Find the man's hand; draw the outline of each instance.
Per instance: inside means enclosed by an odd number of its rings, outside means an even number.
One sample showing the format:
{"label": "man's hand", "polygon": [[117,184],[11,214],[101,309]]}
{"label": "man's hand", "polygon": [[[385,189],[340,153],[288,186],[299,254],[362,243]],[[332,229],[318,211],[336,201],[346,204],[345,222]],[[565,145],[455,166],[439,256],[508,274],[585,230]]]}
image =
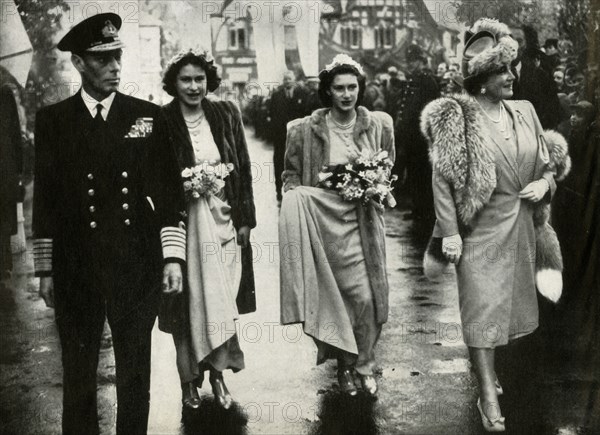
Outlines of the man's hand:
{"label": "man's hand", "polygon": [[243,226],[238,229],[237,234],[237,244],[245,248],[246,247],[248,246],[250,239],[250,227],[246,226]]}
{"label": "man's hand", "polygon": [[163,294],[180,294],[183,289],[182,281],[183,281],[181,266],[178,262],[171,262],[164,265],[163,271],[163,275],[162,290]]}
{"label": "man's hand", "polygon": [[519,192],[519,198],[529,200],[535,203],[540,201],[544,197],[546,193],[549,189],[549,185],[547,179],[542,178],[528,184],[523,190]]}
{"label": "man's hand", "polygon": [[39,293],[40,297],[44,300],[45,303],[48,308],[54,308],[54,299],[53,278],[51,277],[40,277],[40,282]]}
{"label": "man's hand", "polygon": [[442,252],[445,257],[452,263],[456,264],[460,259],[462,253],[462,249],[463,245],[462,240],[459,234],[442,238]]}

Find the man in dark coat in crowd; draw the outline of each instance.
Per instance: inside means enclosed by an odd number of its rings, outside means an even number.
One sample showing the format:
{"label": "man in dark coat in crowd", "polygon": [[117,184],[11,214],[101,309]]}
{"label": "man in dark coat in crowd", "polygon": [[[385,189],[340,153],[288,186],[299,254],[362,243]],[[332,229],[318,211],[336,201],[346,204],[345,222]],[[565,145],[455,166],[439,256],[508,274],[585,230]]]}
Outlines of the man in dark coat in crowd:
{"label": "man in dark coat in crowd", "polygon": [[[600,129],[595,121],[597,110],[592,103],[584,100],[572,105],[571,130],[568,141],[573,170],[563,182],[558,185],[553,207],[553,225],[560,240],[564,263],[563,273],[565,290],[562,302],[578,308],[578,317],[582,318],[590,308],[590,295],[584,292],[597,292],[597,281],[593,291],[590,287],[593,280],[584,285],[583,281],[590,271],[585,270],[591,268],[597,269],[600,253],[597,246],[591,250],[593,244],[598,242],[598,229],[600,225],[598,186],[600,179]],[[598,269],[592,273],[598,275]]]}
{"label": "man in dark coat in crowd", "polygon": [[546,54],[540,49],[536,30],[529,26],[523,26],[523,31],[525,40],[525,44],[521,53],[521,68],[518,77],[518,86],[513,86],[513,100],[529,100],[534,107],[544,129],[556,129],[560,122],[561,108],[556,85],[550,72],[544,69],[545,60]]}
{"label": "man in dark coat in crowd", "polygon": [[[571,125],[572,129],[569,138],[569,153],[572,159],[572,171],[558,187],[552,208],[552,224],[560,241],[564,264],[563,276],[564,284],[563,296],[559,303],[559,310],[552,313],[551,321],[557,326],[551,343],[556,344],[554,337],[560,336],[566,364],[579,370],[591,379],[600,378],[600,341],[598,337],[600,322],[600,232],[600,118],[597,107],[588,101],[580,101],[572,106]],[[581,420],[588,422],[589,429],[600,427],[600,397],[597,386],[590,382],[586,391],[584,382],[579,396],[587,402],[586,414]]]}
{"label": "man in dark coat in crowd", "polygon": [[273,157],[275,181],[277,200],[281,202],[282,194],[282,181],[281,176],[284,169],[284,161],[287,130],[287,123],[292,120],[303,117],[307,114],[306,99],[306,92],[302,87],[297,84],[295,73],[291,71],[286,71],[283,76],[283,84],[275,90],[271,97],[269,109],[269,115],[272,132],[274,151]]}
{"label": "man in dark coat in crowd", "polygon": [[412,44],[406,49],[407,70],[405,74],[406,79],[399,82],[399,89],[395,96],[394,103],[387,98],[388,111],[393,103],[393,118],[395,123],[395,141],[397,153],[396,164],[394,171],[399,177],[403,175],[402,171],[406,168],[406,188],[413,201],[413,213],[415,218],[422,219],[421,222],[427,225],[434,221],[433,198],[431,183],[431,169],[429,161],[427,142],[421,133],[419,125],[421,111],[427,103],[439,97],[439,90],[433,75],[422,71],[427,61],[424,53],[418,45]]}
{"label": "man in dark coat in crowd", "polygon": [[23,167],[21,134],[19,118],[16,101],[10,84],[15,81],[3,67],[0,72],[1,76],[0,91],[0,224],[0,272],[3,279],[8,278],[12,269],[11,236],[17,232],[17,214],[16,207],[20,194],[19,182]]}
{"label": "man in dark coat in crowd", "polygon": [[552,75],[554,71],[561,63],[560,54],[558,50],[558,39],[554,38],[550,38],[545,41],[544,45],[545,55],[545,65],[542,66]]}
{"label": "man in dark coat in crowd", "polygon": [[118,92],[123,44],[119,38],[121,18],[113,12],[90,17],[73,27],[58,44],[58,50],[72,52],[71,60],[82,77],[82,88],[72,97],[37,112],[35,135],[35,168],[33,217],[35,274],[40,277],[40,294],[48,306],[54,308],[62,350],[63,376],[63,408],[62,426],[64,434],[99,434],[96,375],[101,341],[106,317],[111,328],[116,370],[117,416],[116,429],[118,435],[146,434],[149,408],[151,333],[158,310],[162,270],[163,292],[181,292],[181,263],[185,258],[185,233],[180,227],[178,210],[183,210],[183,198],[175,193],[180,190],[180,177],[174,152],[167,146],[168,138],[158,106]]}
{"label": "man in dark coat in crowd", "polygon": [[323,107],[318,94],[318,89],[320,81],[318,77],[314,76],[310,76],[306,78],[306,96],[305,111],[304,109],[305,115],[309,115],[315,110]]}

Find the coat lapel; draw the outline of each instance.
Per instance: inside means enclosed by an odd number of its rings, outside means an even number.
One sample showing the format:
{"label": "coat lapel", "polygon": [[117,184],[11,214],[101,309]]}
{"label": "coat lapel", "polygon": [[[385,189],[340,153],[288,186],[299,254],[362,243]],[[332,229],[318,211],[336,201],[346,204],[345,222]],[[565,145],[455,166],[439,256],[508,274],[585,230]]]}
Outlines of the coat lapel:
{"label": "coat lapel", "polygon": [[[499,142],[495,133],[493,133],[488,129],[489,136],[492,140],[495,145],[500,151],[513,173],[516,178],[517,184],[521,185],[521,182],[518,168],[516,160],[512,158],[503,145],[503,144]],[[505,107],[509,107],[506,104]],[[518,136],[517,139],[518,142]]]}
{"label": "coat lapel", "polygon": [[164,110],[169,126],[169,131],[177,157],[180,168],[190,167],[194,165],[195,161],[194,152],[189,133],[178,102],[174,99],[172,102],[165,106]]}
{"label": "coat lapel", "polygon": [[[531,133],[534,129],[533,125],[529,125],[527,119],[519,109],[511,104],[505,104],[505,106],[512,117],[514,126],[515,136],[516,134],[517,152],[516,161],[520,176],[519,180],[523,188],[528,183],[527,178],[530,177],[533,172],[531,166],[530,156],[527,155],[525,146],[520,146],[520,144],[524,145],[532,141]],[[534,140],[537,140],[534,135]]]}
{"label": "coat lapel", "polygon": [[330,144],[329,136],[327,131],[326,116],[330,109],[326,108],[327,109],[317,109],[311,116],[311,130],[320,141],[311,142],[317,145],[313,146],[310,153],[313,161],[318,163],[316,166],[319,170],[329,162]]}
{"label": "coat lapel", "polygon": [[[203,109],[213,135],[213,139],[218,148],[222,163],[236,163],[230,161],[232,153],[228,142],[225,137],[224,125],[226,120],[218,110],[217,107],[205,98],[202,101],[202,107]],[[231,131],[231,127],[228,123],[228,131]]]}
{"label": "coat lapel", "polygon": [[362,152],[363,144],[359,137],[364,133],[366,134],[369,128],[371,121],[371,113],[365,108],[360,105],[357,109],[357,118],[355,126],[353,132],[353,136],[354,142],[360,149]]}

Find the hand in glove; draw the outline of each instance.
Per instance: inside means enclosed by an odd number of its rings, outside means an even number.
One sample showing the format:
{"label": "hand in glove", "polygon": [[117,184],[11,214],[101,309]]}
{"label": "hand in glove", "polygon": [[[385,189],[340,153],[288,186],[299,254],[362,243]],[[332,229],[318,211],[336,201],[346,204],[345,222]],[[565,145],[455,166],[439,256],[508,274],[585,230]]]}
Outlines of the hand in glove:
{"label": "hand in glove", "polygon": [[462,240],[459,234],[442,238],[442,253],[450,262],[455,264],[458,263],[462,253],[462,249],[463,245]]}

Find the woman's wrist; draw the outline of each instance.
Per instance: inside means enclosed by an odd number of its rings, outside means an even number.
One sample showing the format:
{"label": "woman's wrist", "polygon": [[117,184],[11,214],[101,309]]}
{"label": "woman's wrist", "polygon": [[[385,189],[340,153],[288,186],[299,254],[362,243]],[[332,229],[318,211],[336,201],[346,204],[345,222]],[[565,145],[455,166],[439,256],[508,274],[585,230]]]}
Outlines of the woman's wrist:
{"label": "woman's wrist", "polygon": [[545,187],[545,192],[548,192],[550,189],[550,184],[546,178],[541,178],[537,181],[539,182],[543,182],[545,184],[546,188]]}

